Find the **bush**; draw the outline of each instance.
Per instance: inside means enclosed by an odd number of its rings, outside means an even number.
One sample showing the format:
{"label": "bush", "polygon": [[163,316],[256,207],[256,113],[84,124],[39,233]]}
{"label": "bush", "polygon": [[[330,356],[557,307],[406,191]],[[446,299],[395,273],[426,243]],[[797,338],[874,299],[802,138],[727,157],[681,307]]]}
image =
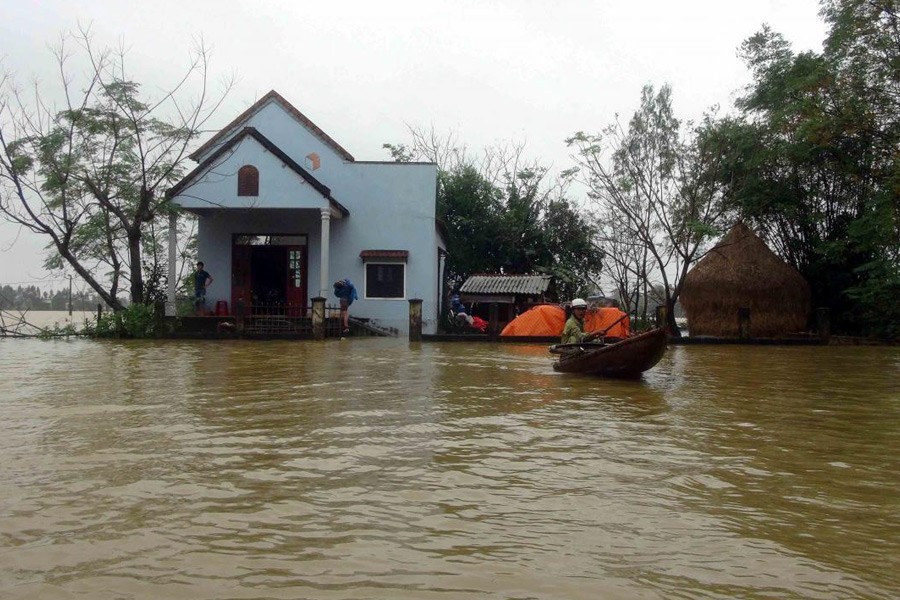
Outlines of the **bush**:
{"label": "bush", "polygon": [[155,336],[159,327],[159,323],[153,305],[133,303],[123,310],[102,315],[94,327],[89,333],[96,337],[108,337],[149,338]]}

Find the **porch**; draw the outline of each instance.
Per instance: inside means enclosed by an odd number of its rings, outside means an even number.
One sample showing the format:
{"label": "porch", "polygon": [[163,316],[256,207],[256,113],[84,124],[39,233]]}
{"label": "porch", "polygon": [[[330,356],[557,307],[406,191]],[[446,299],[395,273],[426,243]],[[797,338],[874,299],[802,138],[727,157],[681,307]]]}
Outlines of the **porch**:
{"label": "porch", "polygon": [[[204,316],[165,317],[170,337],[179,338],[238,339],[315,339],[344,337],[339,306],[325,306],[322,299],[313,299],[312,303],[304,306],[279,303],[258,304],[247,307],[239,306],[231,315],[223,310]],[[350,316],[349,321],[350,337],[378,336],[396,336],[398,331],[379,327],[365,318]]]}
{"label": "porch", "polygon": [[[343,214],[329,209],[215,209],[191,210],[199,219],[198,243],[199,257],[214,280],[207,292],[208,309],[224,315],[218,307],[224,305],[224,314],[239,318],[238,311],[242,307],[245,318],[255,314],[291,317],[306,317],[310,308],[311,297],[330,295],[330,255],[333,221],[343,219]],[[178,241],[173,217],[169,232],[169,268],[174,270]],[[176,280],[170,277],[166,315],[176,316]]]}

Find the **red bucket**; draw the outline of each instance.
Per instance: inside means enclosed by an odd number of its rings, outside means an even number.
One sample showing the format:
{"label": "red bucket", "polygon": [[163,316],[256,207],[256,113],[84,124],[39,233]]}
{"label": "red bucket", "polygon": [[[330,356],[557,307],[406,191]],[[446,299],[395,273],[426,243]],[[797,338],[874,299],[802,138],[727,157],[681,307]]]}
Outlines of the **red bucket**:
{"label": "red bucket", "polygon": [[228,302],[223,300],[216,301],[215,312],[215,316],[229,316],[228,306]]}

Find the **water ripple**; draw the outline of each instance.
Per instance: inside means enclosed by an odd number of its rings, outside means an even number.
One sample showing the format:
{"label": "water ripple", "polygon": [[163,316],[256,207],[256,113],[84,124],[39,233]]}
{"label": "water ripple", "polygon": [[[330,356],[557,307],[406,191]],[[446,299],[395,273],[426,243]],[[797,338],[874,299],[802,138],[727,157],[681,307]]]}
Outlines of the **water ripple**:
{"label": "water ripple", "polygon": [[0,524],[0,594],[5,598],[59,597],[322,598],[888,598],[900,587],[899,448],[900,436],[900,351],[880,348],[676,347],[640,382],[619,382],[553,373],[544,346],[409,344],[402,340],[362,340],[350,343],[54,342],[0,340]]}

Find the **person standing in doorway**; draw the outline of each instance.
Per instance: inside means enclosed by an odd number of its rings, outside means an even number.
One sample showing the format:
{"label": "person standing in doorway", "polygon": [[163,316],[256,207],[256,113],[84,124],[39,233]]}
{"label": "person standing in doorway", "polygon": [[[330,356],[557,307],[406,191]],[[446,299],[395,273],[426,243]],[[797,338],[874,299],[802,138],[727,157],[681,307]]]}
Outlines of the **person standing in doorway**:
{"label": "person standing in doorway", "polygon": [[196,264],[196,270],[194,274],[194,288],[195,311],[198,316],[206,316],[206,295],[207,287],[213,283],[213,279],[209,273],[204,270],[204,263],[201,261]]}
{"label": "person standing in doorway", "polygon": [[349,334],[349,307],[358,297],[356,289],[352,282],[347,278],[335,282],[333,286],[335,295],[339,298],[340,304],[340,311],[342,326],[342,335]]}

